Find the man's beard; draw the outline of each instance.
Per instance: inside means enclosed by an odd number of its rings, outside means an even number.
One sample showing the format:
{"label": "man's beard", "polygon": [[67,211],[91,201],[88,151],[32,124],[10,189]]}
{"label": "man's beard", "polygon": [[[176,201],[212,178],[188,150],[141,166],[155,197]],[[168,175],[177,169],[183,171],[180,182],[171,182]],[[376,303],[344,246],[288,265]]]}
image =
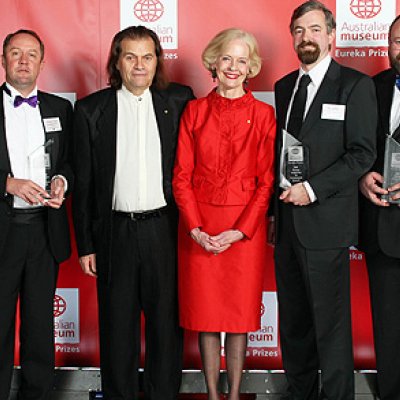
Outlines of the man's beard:
{"label": "man's beard", "polygon": [[[309,65],[315,63],[318,59],[320,55],[321,51],[319,46],[317,43],[309,41],[302,41],[298,46],[296,50],[299,59],[301,63],[305,65]],[[313,47],[313,50],[306,49],[306,47]]]}
{"label": "man's beard", "polygon": [[390,66],[395,70],[397,74],[400,74],[400,53],[396,56],[392,56],[389,52],[389,58]]}

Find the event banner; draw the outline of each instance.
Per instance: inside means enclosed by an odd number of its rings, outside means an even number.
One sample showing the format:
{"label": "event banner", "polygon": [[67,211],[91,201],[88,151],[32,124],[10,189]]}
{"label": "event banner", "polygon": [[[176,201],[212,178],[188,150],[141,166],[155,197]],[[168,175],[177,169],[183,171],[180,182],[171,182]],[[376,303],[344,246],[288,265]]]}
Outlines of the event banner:
{"label": "event banner", "polygon": [[[303,1],[299,0],[249,0],[242,2],[225,0],[2,0],[3,13],[1,17],[0,32],[2,39],[9,33],[21,28],[33,29],[41,36],[45,44],[45,65],[39,79],[39,88],[62,95],[72,102],[107,86],[106,64],[111,41],[116,32],[128,26],[141,24],[149,27],[157,33],[164,49],[167,68],[171,80],[190,85],[198,98],[204,96],[215,86],[209,72],[202,66],[201,53],[211,38],[222,29],[236,27],[252,32],[259,43],[263,64],[261,73],[248,84],[257,98],[273,105],[273,86],[279,78],[298,67],[298,61],[294,52],[289,26],[291,12]],[[54,301],[54,331],[56,344],[57,366],[99,366],[99,360],[96,287],[95,279],[82,275],[74,245],[72,257],[61,266],[57,291]],[[372,75],[388,67],[388,28],[400,9],[400,0],[322,0],[335,13],[337,21],[336,37],[331,53],[338,62]],[[273,248],[268,247],[269,261],[265,267],[263,300],[260,306],[261,330],[249,334],[247,369],[281,369],[281,357],[279,344],[277,303],[273,259]],[[368,284],[363,254],[356,249],[350,249],[352,288],[353,331],[356,368],[366,369],[375,367]],[[195,332],[186,332],[184,368],[200,368],[200,363]]]}

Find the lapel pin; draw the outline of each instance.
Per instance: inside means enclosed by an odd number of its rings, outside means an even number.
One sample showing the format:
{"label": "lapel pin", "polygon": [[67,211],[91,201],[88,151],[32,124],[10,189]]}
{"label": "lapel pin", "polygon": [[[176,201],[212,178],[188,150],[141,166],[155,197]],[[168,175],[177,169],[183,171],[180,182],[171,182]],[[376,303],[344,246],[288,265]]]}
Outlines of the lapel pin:
{"label": "lapel pin", "polygon": [[165,109],[164,112],[164,114],[168,114],[168,109]]}
{"label": "lapel pin", "polygon": [[247,122],[249,125],[251,123],[250,119],[248,119]]}

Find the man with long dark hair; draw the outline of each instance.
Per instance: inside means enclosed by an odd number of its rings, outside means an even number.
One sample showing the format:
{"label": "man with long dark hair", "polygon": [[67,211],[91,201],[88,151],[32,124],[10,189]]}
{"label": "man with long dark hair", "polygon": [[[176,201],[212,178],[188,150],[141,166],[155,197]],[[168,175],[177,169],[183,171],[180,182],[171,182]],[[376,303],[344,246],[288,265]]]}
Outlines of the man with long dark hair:
{"label": "man with long dark hair", "polygon": [[97,277],[100,330],[100,348],[102,387],[106,399],[136,399],[139,391],[138,374],[140,355],[140,317],[143,310],[146,323],[146,340],[144,390],[147,400],[175,399],[179,390],[182,365],[182,332],[178,325],[176,275],[176,246],[177,212],[172,195],[171,184],[179,118],[188,100],[193,98],[192,90],[184,86],[167,82],[163,66],[163,53],[158,37],[153,31],[142,26],[132,26],[116,34],[112,42],[107,68],[111,87],[97,92],[76,103],[74,123],[74,166],[77,178],[73,204],[73,213],[78,251],[82,268],[86,274]]}

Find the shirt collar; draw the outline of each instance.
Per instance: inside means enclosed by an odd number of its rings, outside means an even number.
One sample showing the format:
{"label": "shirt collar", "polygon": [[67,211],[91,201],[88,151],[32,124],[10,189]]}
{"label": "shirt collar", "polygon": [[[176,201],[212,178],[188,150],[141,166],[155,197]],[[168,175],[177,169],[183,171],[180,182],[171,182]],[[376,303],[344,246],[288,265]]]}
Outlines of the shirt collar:
{"label": "shirt collar", "polygon": [[[308,75],[309,75],[313,84],[317,87],[319,87],[322,81],[323,80],[328,69],[332,59],[330,55],[328,53],[328,55],[309,71],[308,70]],[[299,71],[299,75],[298,79],[300,79],[303,75],[307,73],[301,67]]]}
{"label": "shirt collar", "polygon": [[145,89],[145,91],[139,96],[134,95],[134,94],[127,89],[125,85],[122,84],[121,89],[121,94],[128,99],[130,99],[134,101],[139,102],[143,100],[147,100],[149,99],[151,95],[150,90],[149,88]]}
{"label": "shirt collar", "polygon": [[18,95],[22,97],[26,97],[26,98],[37,95],[38,90],[36,85],[35,88],[26,96],[22,95],[22,94],[7,82],[5,83],[11,94],[11,99],[14,100],[14,98]]}

